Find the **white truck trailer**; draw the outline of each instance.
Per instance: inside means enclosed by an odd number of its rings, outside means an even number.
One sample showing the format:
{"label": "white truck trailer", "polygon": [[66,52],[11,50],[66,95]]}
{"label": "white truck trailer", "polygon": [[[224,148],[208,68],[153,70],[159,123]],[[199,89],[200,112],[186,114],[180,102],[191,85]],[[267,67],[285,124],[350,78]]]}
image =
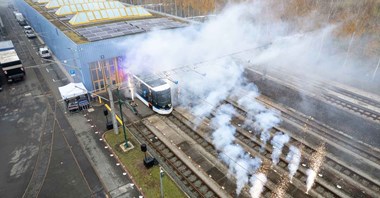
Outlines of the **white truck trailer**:
{"label": "white truck trailer", "polygon": [[7,41],[3,41],[1,42],[0,43],[0,66],[6,77],[8,82],[13,82],[23,80],[25,76],[25,70],[20,59],[19,58],[16,51],[15,50],[12,42]]}

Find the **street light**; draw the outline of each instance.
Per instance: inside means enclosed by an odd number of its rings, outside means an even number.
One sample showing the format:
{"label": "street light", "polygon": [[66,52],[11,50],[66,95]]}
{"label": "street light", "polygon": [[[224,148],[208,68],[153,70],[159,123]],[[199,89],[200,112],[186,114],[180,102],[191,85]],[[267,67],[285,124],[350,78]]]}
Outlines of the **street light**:
{"label": "street light", "polygon": [[[82,48],[78,49],[73,48],[69,47],[66,48],[71,51],[72,55],[72,59],[71,60],[73,61],[74,67],[75,69],[76,67],[81,74],[80,80],[82,83],[84,79],[82,70],[81,65],[79,68],[77,65],[76,59],[77,59],[75,55],[77,55],[75,54],[80,55],[78,54],[81,50],[82,52],[83,50]],[[79,80],[78,78],[75,79]]]}
{"label": "street light", "polygon": [[163,186],[162,177],[164,176],[164,172],[162,168],[163,167],[159,167],[160,171],[160,188],[161,198],[164,198]]}

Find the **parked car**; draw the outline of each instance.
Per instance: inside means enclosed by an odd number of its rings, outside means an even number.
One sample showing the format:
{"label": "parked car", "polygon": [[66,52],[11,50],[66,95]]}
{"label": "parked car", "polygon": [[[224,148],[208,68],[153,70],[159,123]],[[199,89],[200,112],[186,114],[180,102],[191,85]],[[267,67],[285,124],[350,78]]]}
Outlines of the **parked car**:
{"label": "parked car", "polygon": [[36,36],[36,35],[33,30],[25,30],[25,33],[28,38],[35,38]]}
{"label": "parked car", "polygon": [[41,47],[43,48],[39,48],[39,53],[40,57],[45,58],[50,58],[51,56],[49,49],[46,47]]}
{"label": "parked car", "polygon": [[24,26],[24,31],[29,30],[33,30],[31,26],[27,25],[28,26]]}

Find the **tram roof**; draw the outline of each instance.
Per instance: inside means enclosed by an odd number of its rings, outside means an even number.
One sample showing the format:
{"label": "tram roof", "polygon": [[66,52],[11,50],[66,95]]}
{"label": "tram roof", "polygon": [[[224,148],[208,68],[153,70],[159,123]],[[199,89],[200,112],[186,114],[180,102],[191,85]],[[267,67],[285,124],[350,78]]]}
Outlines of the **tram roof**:
{"label": "tram roof", "polygon": [[154,87],[156,87],[167,84],[167,82],[162,79],[157,79],[155,80],[154,80],[146,82],[149,86]]}

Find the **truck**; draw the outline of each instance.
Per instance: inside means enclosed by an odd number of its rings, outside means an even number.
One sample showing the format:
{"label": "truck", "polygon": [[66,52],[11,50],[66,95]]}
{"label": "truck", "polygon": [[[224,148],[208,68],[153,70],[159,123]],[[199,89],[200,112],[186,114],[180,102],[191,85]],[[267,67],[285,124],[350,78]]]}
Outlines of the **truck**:
{"label": "truck", "polygon": [[0,53],[1,51],[5,51],[9,50],[14,49],[14,46],[12,41],[10,40],[6,40],[8,41],[1,41],[0,44]]}
{"label": "truck", "polygon": [[[8,82],[14,82],[23,80],[25,76],[25,70],[20,59],[19,58],[16,51],[15,51],[13,43],[8,41],[2,41],[4,42],[0,42],[0,66],[6,77]],[[6,46],[8,47],[3,47]]]}
{"label": "truck", "polygon": [[23,26],[27,25],[26,21],[22,14],[23,13],[15,12],[14,13],[14,14],[16,18],[16,19],[21,26]]}

